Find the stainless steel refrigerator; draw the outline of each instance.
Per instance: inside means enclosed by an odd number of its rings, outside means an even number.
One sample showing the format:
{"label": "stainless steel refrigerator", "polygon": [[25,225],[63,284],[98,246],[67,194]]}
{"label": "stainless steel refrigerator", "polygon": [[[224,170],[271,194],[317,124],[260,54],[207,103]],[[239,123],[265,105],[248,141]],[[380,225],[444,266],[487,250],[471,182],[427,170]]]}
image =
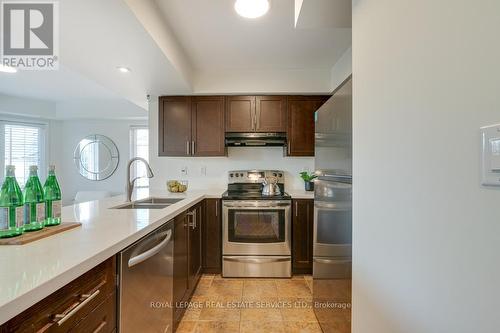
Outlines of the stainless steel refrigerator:
{"label": "stainless steel refrigerator", "polygon": [[351,282],[352,260],[352,79],[348,78],[325,104],[316,112],[315,167],[318,177],[315,182],[314,217],[313,281],[313,296],[315,313],[323,332],[347,333],[351,331]]}

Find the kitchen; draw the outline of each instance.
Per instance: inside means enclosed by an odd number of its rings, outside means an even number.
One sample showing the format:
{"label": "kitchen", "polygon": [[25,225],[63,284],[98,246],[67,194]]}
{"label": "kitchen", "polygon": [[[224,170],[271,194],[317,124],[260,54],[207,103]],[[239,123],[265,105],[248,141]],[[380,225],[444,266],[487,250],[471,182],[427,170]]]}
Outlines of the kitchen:
{"label": "kitchen", "polygon": [[[224,0],[209,2],[197,0],[96,0],[46,1],[41,5],[2,0],[2,64],[0,70],[0,210],[0,332],[446,332],[494,332],[499,324],[491,309],[498,308],[497,267],[486,263],[496,262],[498,227],[493,223],[498,215],[498,102],[495,98],[500,76],[496,64],[500,51],[496,41],[498,2],[484,0],[479,4],[423,1],[319,0]],[[32,52],[31,45],[45,45],[56,58],[56,66],[42,53],[37,68],[21,67],[27,53],[15,53],[21,46]],[[27,22],[25,34],[18,34],[23,24],[9,26],[15,19]],[[50,34],[35,27],[51,24]],[[478,84],[463,84],[464,77]]]}

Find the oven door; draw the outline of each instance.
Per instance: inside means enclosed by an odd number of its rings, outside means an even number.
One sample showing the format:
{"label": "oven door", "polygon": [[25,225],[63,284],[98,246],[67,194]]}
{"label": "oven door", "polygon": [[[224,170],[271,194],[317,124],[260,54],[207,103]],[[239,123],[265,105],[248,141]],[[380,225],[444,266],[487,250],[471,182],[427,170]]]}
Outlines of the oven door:
{"label": "oven door", "polygon": [[224,225],[223,232],[223,255],[290,255],[290,218],[291,203],[289,200],[277,201],[258,200],[256,201],[224,201],[223,204],[224,213],[223,218]]}
{"label": "oven door", "polygon": [[325,180],[318,180],[315,184],[314,223],[314,247],[313,251],[315,257],[351,257],[352,253],[352,203],[351,199],[352,187],[351,183]]}

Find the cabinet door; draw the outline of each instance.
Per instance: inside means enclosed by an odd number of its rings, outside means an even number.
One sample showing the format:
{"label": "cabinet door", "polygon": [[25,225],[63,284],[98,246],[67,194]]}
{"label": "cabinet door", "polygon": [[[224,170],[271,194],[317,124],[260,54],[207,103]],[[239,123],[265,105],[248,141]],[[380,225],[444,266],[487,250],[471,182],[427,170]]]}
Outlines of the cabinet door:
{"label": "cabinet door", "polygon": [[[116,287],[116,258],[113,257],[93,268],[24,311],[0,326],[0,332],[4,333],[11,332],[61,332],[76,331],[75,326],[85,327],[96,323],[93,313],[102,311],[101,304],[106,303],[106,310],[107,324],[101,327],[103,332],[108,332],[116,327],[115,319],[116,305],[114,300],[107,304],[106,300],[114,299]],[[93,327],[99,327],[98,323]],[[55,320],[60,316],[65,316]]]}
{"label": "cabinet door", "polygon": [[287,108],[288,110],[288,127],[287,136],[288,140],[287,153],[288,156],[314,156],[315,134],[315,122],[314,113],[326,100],[326,96],[289,96]]}
{"label": "cabinet door", "polygon": [[226,132],[251,132],[255,130],[255,96],[227,96],[226,99]]}
{"label": "cabinet door", "polygon": [[159,98],[159,156],[189,156],[191,153],[191,125],[192,121],[191,116],[191,106],[190,97],[182,96],[170,97],[172,96],[165,96]]}
{"label": "cabinet door", "polygon": [[224,97],[220,96],[206,96],[201,97],[192,97],[192,141],[193,141],[191,154],[195,156],[226,156],[225,140],[224,105]]}
{"label": "cabinet door", "polygon": [[314,200],[293,200],[292,235],[292,269],[294,274],[312,274],[313,247],[313,238]]}
{"label": "cabinet door", "polygon": [[174,220],[174,254],[173,277],[173,292],[174,314],[175,327],[181,319],[185,308],[179,307],[180,303],[184,301],[187,296],[188,282],[188,219],[185,212],[177,216]]}
{"label": "cabinet door", "polygon": [[286,132],[287,128],[286,96],[256,96],[256,132]]}
{"label": "cabinet door", "polygon": [[195,288],[201,273],[201,240],[202,218],[202,213],[201,204],[198,204],[190,210],[189,214],[189,255],[188,264],[189,268],[188,285],[189,291],[190,293],[194,292],[194,288]]}
{"label": "cabinet door", "polygon": [[207,199],[205,202],[205,211],[203,225],[203,231],[202,258],[203,270],[205,273],[216,274],[221,274],[222,240],[221,200],[217,199]]}

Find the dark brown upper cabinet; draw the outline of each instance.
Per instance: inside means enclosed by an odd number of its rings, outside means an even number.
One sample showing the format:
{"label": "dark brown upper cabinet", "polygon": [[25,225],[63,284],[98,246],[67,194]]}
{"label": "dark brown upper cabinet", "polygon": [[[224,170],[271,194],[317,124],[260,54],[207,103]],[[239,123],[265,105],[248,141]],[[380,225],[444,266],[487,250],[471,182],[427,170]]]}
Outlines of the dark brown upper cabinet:
{"label": "dark brown upper cabinet", "polygon": [[226,99],[226,132],[286,132],[287,128],[286,96],[228,96]]}
{"label": "dark brown upper cabinet", "polygon": [[205,156],[226,156],[226,149],[224,143],[224,97],[220,96],[202,96],[198,97],[178,96],[164,96],[159,98],[159,156],[183,156],[187,157],[192,156],[198,157]]}
{"label": "dark brown upper cabinet", "polygon": [[190,97],[180,96],[165,96],[159,98],[159,156],[190,156],[191,146],[191,125],[192,121],[191,112],[191,102]]}
{"label": "dark brown upper cabinet", "polygon": [[253,132],[255,129],[255,96],[226,96],[226,132]]}
{"label": "dark brown upper cabinet", "polygon": [[286,106],[287,100],[286,96],[257,96],[256,99],[255,128],[256,132],[286,132],[287,128],[287,111]]}
{"label": "dark brown upper cabinet", "polygon": [[194,142],[191,153],[195,156],[226,156],[224,129],[224,97],[220,96],[205,96],[201,97],[192,97],[192,141]]}
{"label": "dark brown upper cabinet", "polygon": [[314,156],[315,136],[315,113],[330,96],[289,96],[287,102],[288,124],[287,137],[288,141],[286,149],[287,156]]}

